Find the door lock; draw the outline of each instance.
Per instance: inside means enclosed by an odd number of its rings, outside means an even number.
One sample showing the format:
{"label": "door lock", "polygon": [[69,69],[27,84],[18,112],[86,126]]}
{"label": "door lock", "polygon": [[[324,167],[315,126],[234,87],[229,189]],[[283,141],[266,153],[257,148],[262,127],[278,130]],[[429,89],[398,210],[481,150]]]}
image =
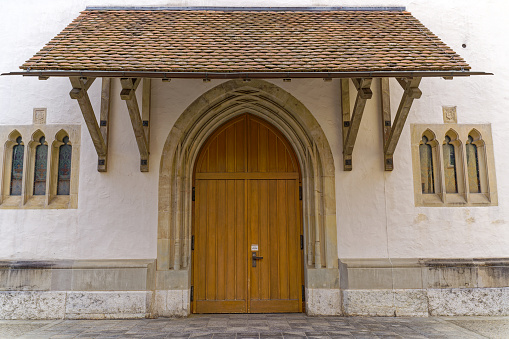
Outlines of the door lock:
{"label": "door lock", "polygon": [[252,254],[252,267],[257,267],[256,262],[258,260],[264,259],[262,258],[264,257],[259,257],[255,254],[257,253],[253,251]]}

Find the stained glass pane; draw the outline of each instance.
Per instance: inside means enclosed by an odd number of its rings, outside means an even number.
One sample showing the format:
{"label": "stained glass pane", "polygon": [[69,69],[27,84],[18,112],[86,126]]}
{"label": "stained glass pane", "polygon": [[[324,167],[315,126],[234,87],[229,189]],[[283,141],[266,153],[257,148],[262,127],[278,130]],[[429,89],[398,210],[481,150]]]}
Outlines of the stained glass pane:
{"label": "stained glass pane", "polygon": [[46,191],[46,184],[47,164],[47,160],[48,146],[43,144],[46,142],[44,137],[41,137],[39,141],[41,144],[36,147],[35,156],[34,181],[33,195],[45,195]]}
{"label": "stained glass pane", "polygon": [[69,140],[68,136],[63,138],[64,145],[60,146],[59,151],[58,175],[57,190],[57,195],[69,195],[70,193],[71,162],[72,146],[68,144]]}
{"label": "stained glass pane", "polygon": [[16,139],[17,145],[13,146],[12,155],[12,163],[11,176],[10,191],[10,195],[21,195],[22,189],[23,165],[24,145],[21,144],[23,138],[19,137]]}
{"label": "stained glass pane", "polygon": [[478,153],[477,146],[473,143],[473,139],[470,135],[468,138],[468,142],[466,146],[467,160],[468,177],[469,185],[469,189],[470,193],[481,193],[479,167],[478,157]]}
{"label": "stained glass pane", "polygon": [[434,182],[433,164],[432,149],[431,145],[428,144],[428,139],[423,135],[422,143],[419,147],[420,161],[421,175],[421,179],[422,193],[428,194],[435,193]]}

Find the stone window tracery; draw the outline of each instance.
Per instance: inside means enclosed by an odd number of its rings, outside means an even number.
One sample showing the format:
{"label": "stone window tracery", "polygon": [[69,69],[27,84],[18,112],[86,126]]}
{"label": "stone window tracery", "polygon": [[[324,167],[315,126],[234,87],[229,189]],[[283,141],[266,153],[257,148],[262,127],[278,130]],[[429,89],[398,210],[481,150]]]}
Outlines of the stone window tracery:
{"label": "stone window tracery", "polygon": [[[497,205],[497,198],[494,171],[494,165],[492,149],[487,150],[487,144],[481,136],[480,130],[491,139],[491,132],[490,125],[465,125],[452,124],[436,125],[422,125],[412,124],[412,134],[414,158],[414,176],[415,202],[417,206],[434,206]],[[435,135],[443,135],[442,148],[435,147],[436,143]],[[439,150],[442,154],[439,157]]]}
{"label": "stone window tracery", "polygon": [[[0,168],[1,187],[0,208],[16,209],[21,208],[29,209],[34,208],[77,208],[78,177],[80,125],[30,125],[12,126],[0,125],[0,138],[6,138],[7,140],[3,147],[3,156]],[[30,141],[26,145],[23,141],[25,135],[31,135]],[[50,143],[49,139],[53,134],[54,140]]]}

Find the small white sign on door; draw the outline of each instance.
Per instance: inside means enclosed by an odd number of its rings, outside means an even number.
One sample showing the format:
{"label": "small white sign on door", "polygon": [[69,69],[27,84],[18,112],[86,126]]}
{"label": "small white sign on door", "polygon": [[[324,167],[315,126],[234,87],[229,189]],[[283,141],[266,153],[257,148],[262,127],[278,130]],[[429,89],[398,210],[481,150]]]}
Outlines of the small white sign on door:
{"label": "small white sign on door", "polygon": [[258,244],[252,244],[251,247],[251,251],[258,251]]}

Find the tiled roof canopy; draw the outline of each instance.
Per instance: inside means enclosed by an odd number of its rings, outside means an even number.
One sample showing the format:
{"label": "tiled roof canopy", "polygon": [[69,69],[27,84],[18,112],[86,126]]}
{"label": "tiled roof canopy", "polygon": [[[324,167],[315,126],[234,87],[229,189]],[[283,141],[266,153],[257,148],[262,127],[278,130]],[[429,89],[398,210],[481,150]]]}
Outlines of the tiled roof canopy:
{"label": "tiled roof canopy", "polygon": [[187,10],[87,9],[33,57],[20,67],[27,70],[98,71],[204,72],[326,72],[397,71],[467,71],[471,68],[466,62],[408,12],[404,11],[370,10],[322,10],[318,11],[290,10],[275,11],[267,10],[254,11],[246,10]]}

